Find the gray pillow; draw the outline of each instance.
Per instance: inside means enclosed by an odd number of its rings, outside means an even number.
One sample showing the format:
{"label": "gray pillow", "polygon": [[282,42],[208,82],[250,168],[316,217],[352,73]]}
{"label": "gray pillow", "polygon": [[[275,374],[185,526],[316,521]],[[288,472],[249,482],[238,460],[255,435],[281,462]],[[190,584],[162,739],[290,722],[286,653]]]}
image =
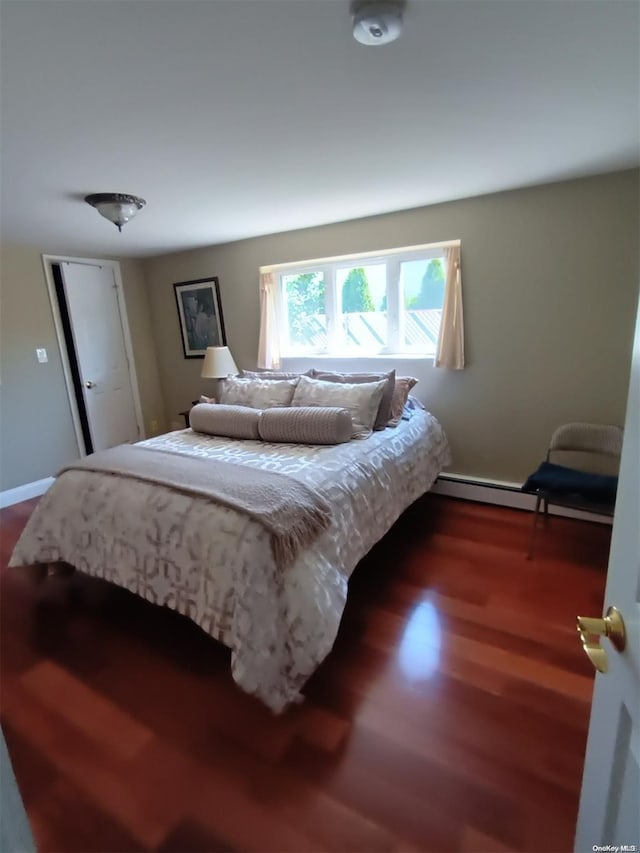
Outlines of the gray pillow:
{"label": "gray pillow", "polygon": [[259,409],[266,409],[276,406],[285,407],[291,405],[293,394],[299,378],[284,380],[257,378],[248,378],[228,377],[221,382],[220,399],[221,403],[243,406]]}
{"label": "gray pillow", "polygon": [[381,373],[345,373],[325,371],[313,369],[312,374],[313,378],[325,381],[355,384],[368,383],[386,378],[387,382],[380,403],[373,428],[375,430],[383,430],[392,416],[392,403],[395,385],[396,369]]}
{"label": "gray pillow", "polygon": [[352,420],[350,412],[346,409],[335,407],[292,407],[288,408],[273,408],[264,411],[259,421],[260,438],[264,441],[271,442],[333,445],[349,441],[352,433]]}
{"label": "gray pillow", "polygon": [[368,438],[371,434],[386,383],[384,379],[377,382],[363,383],[330,382],[308,377],[300,377],[293,398],[291,405],[305,407],[334,407],[345,408],[350,411],[353,423],[352,438]]}
{"label": "gray pillow", "polygon": [[235,405],[215,404],[197,404],[190,410],[189,419],[191,429],[202,433],[233,438],[259,440],[259,433],[258,425],[262,413],[259,409]]}
{"label": "gray pillow", "polygon": [[240,377],[245,378],[262,379],[271,381],[280,380],[285,380],[298,378],[302,375],[309,376],[313,376],[313,368],[303,373],[297,372],[284,372],[268,370],[261,370],[251,371],[242,369],[240,372]]}
{"label": "gray pillow", "polygon": [[411,390],[417,383],[418,379],[414,377],[397,377],[392,402],[391,417],[386,425],[390,427],[396,427],[402,419],[403,411]]}

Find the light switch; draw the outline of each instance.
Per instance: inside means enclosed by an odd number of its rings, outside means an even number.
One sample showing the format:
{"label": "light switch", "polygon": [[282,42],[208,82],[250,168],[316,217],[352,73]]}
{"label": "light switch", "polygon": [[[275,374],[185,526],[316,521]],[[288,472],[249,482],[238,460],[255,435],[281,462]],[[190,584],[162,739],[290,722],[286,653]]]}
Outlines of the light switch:
{"label": "light switch", "polygon": [[45,348],[37,348],[36,351],[37,359],[39,363],[47,363],[48,359],[47,352]]}

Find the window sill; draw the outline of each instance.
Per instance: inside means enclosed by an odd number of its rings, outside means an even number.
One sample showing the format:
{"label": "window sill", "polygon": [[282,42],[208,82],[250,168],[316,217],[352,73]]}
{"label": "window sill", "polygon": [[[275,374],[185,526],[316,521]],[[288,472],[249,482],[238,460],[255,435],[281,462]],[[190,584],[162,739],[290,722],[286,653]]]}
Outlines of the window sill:
{"label": "window sill", "polygon": [[435,361],[435,354],[387,353],[368,355],[357,355],[352,353],[338,354],[333,354],[321,353],[323,354],[301,355],[281,355],[281,361],[294,362],[309,362],[321,360],[326,361],[396,361],[400,360],[407,361]]}

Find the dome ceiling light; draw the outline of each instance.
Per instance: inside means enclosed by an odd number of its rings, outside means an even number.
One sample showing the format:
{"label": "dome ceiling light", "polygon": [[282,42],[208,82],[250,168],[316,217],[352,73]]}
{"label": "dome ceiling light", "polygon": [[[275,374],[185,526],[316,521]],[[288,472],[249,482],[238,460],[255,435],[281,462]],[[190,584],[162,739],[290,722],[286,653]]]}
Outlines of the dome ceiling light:
{"label": "dome ceiling light", "polygon": [[137,213],[146,203],[144,199],[130,194],[112,193],[98,193],[86,196],[84,200],[93,207],[104,217],[114,223],[120,232],[124,224],[134,217]]}
{"label": "dome ceiling light", "polygon": [[353,35],[356,40],[365,45],[380,45],[389,43],[396,40],[401,35],[403,15],[401,6],[390,2],[377,2],[365,2],[357,7],[354,12],[353,25]]}

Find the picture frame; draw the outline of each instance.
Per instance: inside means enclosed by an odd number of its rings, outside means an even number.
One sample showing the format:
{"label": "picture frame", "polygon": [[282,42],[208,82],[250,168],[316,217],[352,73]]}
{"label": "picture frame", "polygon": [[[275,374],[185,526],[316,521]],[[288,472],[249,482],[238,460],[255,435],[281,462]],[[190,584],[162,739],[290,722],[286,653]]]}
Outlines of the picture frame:
{"label": "picture frame", "polygon": [[173,283],[184,355],[185,358],[204,358],[207,346],[226,346],[226,338],[218,278],[214,276],[207,278]]}

